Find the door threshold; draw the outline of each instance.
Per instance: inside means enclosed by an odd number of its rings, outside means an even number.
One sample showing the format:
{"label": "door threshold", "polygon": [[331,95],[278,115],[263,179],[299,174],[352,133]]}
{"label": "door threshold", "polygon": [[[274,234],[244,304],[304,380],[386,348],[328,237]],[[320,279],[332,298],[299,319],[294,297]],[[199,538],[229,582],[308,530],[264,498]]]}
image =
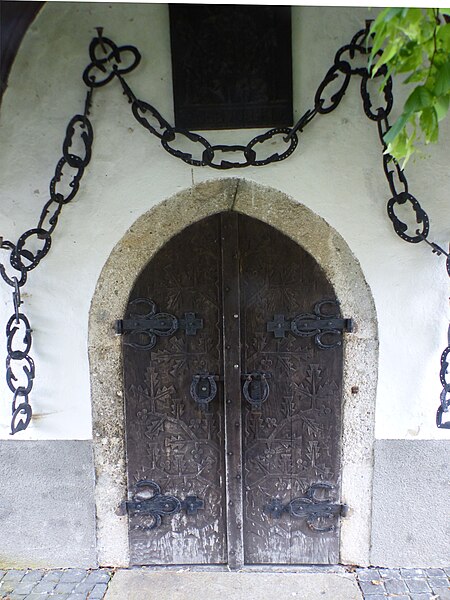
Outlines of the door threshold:
{"label": "door threshold", "polygon": [[133,566],[128,569],[133,570],[137,570],[157,572],[167,571],[172,572],[243,572],[276,573],[280,572],[289,573],[346,573],[349,568],[344,565],[265,565],[244,565],[238,568],[232,569],[227,565],[153,565]]}

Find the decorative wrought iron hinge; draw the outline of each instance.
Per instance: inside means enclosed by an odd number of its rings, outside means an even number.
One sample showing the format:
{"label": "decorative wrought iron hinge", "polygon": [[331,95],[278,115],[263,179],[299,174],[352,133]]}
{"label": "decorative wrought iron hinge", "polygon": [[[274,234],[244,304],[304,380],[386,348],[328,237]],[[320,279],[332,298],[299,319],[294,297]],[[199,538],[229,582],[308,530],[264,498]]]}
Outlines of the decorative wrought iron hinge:
{"label": "decorative wrought iron hinge", "polygon": [[204,501],[193,495],[186,496],[185,500],[181,500],[175,496],[161,493],[161,488],[154,480],[142,480],[135,484],[131,500],[123,501],[117,509],[117,514],[122,516],[127,513],[144,517],[150,519],[150,523],[142,526],[137,526],[138,528],[146,530],[152,530],[161,525],[162,521],[162,517],[177,514],[184,510],[187,515],[196,515],[198,511],[204,508]]}
{"label": "decorative wrought iron hinge", "polygon": [[169,313],[157,312],[156,304],[153,300],[145,298],[138,298],[129,303],[129,307],[145,307],[149,308],[148,312],[139,314],[130,312],[128,319],[116,320],[116,332],[121,335],[130,335],[132,340],[134,336],[135,341],[126,341],[125,344],[137,349],[144,350],[151,350],[156,345],[157,337],[169,337],[179,330],[184,330],[187,335],[191,336],[196,335],[198,330],[203,328],[203,320],[197,316],[194,312],[186,312],[183,317],[179,319],[175,316]]}
{"label": "decorative wrought iron hinge", "polygon": [[[324,483],[317,483],[310,486],[303,497],[296,498],[285,504],[278,498],[274,498],[264,507],[264,511],[273,518],[281,518],[284,512],[289,513],[292,517],[303,518],[311,531],[323,533],[334,531],[337,520],[339,516],[345,517],[348,513],[348,506],[344,504],[333,503],[330,496],[333,489],[332,485]],[[315,494],[320,492],[326,496],[320,499]]]}
{"label": "decorative wrought iron hinge", "polygon": [[[321,349],[332,349],[342,345],[341,339],[343,331],[349,332],[353,332],[353,321],[349,318],[341,318],[339,311],[339,302],[335,300],[331,300],[325,299],[315,304],[313,313],[308,313],[300,314],[289,320],[282,314],[275,314],[273,321],[267,322],[267,332],[273,332],[276,338],[284,338],[287,332],[290,332],[297,337],[314,337],[315,344]],[[331,306],[331,311],[323,312],[324,306]],[[328,341],[324,338],[328,335]]]}

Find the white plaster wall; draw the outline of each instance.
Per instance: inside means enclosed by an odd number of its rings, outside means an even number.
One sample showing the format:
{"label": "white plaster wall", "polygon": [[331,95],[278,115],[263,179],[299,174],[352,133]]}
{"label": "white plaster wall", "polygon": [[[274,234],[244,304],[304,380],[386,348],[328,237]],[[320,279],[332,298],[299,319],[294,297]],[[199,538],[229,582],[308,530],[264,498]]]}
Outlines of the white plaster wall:
{"label": "white plaster wall", "polygon": [[[449,439],[450,433],[437,430],[434,421],[439,398],[439,356],[446,344],[448,282],[444,262],[421,245],[408,245],[395,235],[385,212],[389,191],[382,169],[376,126],[363,115],[358,82],[353,80],[339,108],[329,115],[318,116],[307,128],[294,155],[279,164],[228,171],[227,175],[242,177],[278,189],[315,211],[342,235],[361,264],[375,300],[379,322],[380,356],[376,419],[376,438]],[[36,378],[31,400],[35,416],[29,428],[13,439],[88,439],[92,436],[87,343],[88,312],[97,279],[110,252],[134,221],[152,206],[197,182],[224,176],[224,171],[191,167],[167,154],[156,140],[134,120],[117,81],[95,92],[91,118],[95,133],[93,156],[74,202],[65,207],[53,238],[52,251],[30,275],[24,294],[25,310],[34,329],[32,355],[36,362]],[[27,229],[35,226],[48,195],[48,185],[61,152],[66,125],[73,115],[83,110],[85,89],[80,76],[88,61],[87,48],[97,25],[105,27],[104,35],[122,44],[136,44],[143,57],[139,68],[126,78],[139,97],[153,103],[169,122],[173,122],[168,14],[166,4],[105,4],[48,2],[25,37],[12,70],[0,113],[0,236],[15,241]],[[314,92],[331,64],[336,50],[350,39],[375,12],[364,8],[293,7],[294,102],[296,118],[313,104]],[[410,190],[421,202],[431,218],[431,238],[445,247],[449,238],[450,215],[448,210],[450,121],[442,123],[441,141],[425,158],[407,166]],[[11,393],[1,377],[0,438],[9,438]],[[245,130],[230,132],[207,132],[206,137],[214,143],[246,143],[257,132]],[[10,289],[0,281],[0,323],[6,323],[12,310]],[[5,342],[0,346],[0,364],[4,364]]]}

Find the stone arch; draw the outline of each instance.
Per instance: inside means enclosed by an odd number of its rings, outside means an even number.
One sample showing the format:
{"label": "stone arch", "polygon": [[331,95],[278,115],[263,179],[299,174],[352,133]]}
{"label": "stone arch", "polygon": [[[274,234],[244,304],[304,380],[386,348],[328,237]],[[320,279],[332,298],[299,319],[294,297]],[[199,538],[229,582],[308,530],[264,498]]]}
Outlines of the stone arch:
{"label": "stone arch", "polygon": [[160,203],[139,218],[116,245],[102,269],[92,301],[89,322],[89,352],[93,421],[93,440],[96,475],[96,493],[98,560],[101,565],[128,566],[128,540],[127,517],[116,514],[117,507],[126,498],[125,428],[124,419],[121,341],[114,331],[114,321],[124,313],[130,291],[139,273],[160,248],[174,235],[192,223],[219,212],[234,210],[268,223],[295,241],[314,257],[333,286],[340,301],[343,315],[354,318],[355,332],[346,337],[344,349],[342,467],[342,500],[350,506],[349,518],[343,521],[341,532],[340,562],[355,564],[368,564],[369,558],[372,488],[375,405],[378,357],[377,321],[374,301],[359,264],[342,237],[324,220],[308,208],[279,191],[243,179],[227,178],[197,184]]}

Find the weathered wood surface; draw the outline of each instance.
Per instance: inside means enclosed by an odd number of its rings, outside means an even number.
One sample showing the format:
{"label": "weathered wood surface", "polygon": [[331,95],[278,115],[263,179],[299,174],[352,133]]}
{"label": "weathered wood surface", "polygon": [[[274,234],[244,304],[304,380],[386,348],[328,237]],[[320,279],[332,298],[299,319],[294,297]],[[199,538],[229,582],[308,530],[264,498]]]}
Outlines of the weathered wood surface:
{"label": "weathered wood surface", "polygon": [[[203,328],[193,337],[179,331],[170,337],[160,337],[151,352],[124,346],[124,372],[126,405],[128,476],[130,489],[140,479],[156,480],[163,492],[182,498],[194,494],[205,501],[205,508],[196,515],[179,514],[163,518],[161,526],[146,532],[144,517],[130,517],[131,564],[228,564],[232,569],[244,564],[338,563],[339,529],[329,533],[312,532],[305,522],[286,513],[276,520],[264,510],[271,499],[279,498],[284,503],[303,495],[312,483],[323,482],[334,485],[334,496],[339,499],[342,349],[318,350],[311,337],[296,337],[287,331],[285,338],[276,338],[266,329],[275,314],[285,314],[287,319],[310,311],[319,300],[333,297],[333,290],[315,261],[303,249],[268,225],[236,213],[223,213],[192,225],[170,241],[144,269],[129,298],[152,298],[160,311],[180,316],[193,311],[203,319]],[[270,372],[270,395],[259,411],[252,408],[242,396],[242,374],[254,371]],[[189,391],[194,373],[210,372],[219,376],[217,395],[205,413],[194,404]]]}
{"label": "weathered wood surface", "polygon": [[180,317],[186,312],[196,312],[203,320],[203,328],[194,336],[187,336],[182,330],[170,337],[159,337],[153,350],[144,352],[124,345],[124,374],[126,401],[128,478],[130,487],[139,480],[148,479],[156,481],[165,493],[184,499],[188,495],[196,495],[204,501],[206,507],[195,515],[187,516],[183,513],[163,518],[161,527],[145,532],[145,518],[135,517],[130,519],[130,540],[131,560],[132,564],[168,564],[225,563],[224,427],[222,386],[218,384],[218,393],[207,413],[200,410],[191,398],[190,387],[194,373],[206,372],[220,374],[222,367],[221,313],[219,305],[220,265],[219,222],[217,218],[193,225],[170,241],[149,264],[138,279],[129,299],[151,298],[160,310]]}
{"label": "weathered wood surface", "polygon": [[243,367],[246,372],[261,371],[270,373],[270,393],[260,412],[254,412],[249,405],[244,406],[243,418],[245,423],[243,435],[244,457],[244,522],[245,562],[249,564],[270,563],[338,563],[339,531],[331,533],[313,533],[303,519],[297,519],[285,513],[280,519],[271,518],[263,509],[271,499],[278,498],[286,504],[292,499],[303,496],[311,484],[325,482],[336,486],[335,494],[339,494],[339,473],[341,408],[342,348],[319,350],[311,337],[295,337],[290,333],[279,339],[266,331],[268,321],[272,321],[275,314],[284,314],[288,320],[301,313],[310,313],[318,300],[333,298],[333,289],[312,257],[296,244],[269,226],[249,218],[241,218],[239,235],[242,279],[241,283],[243,348]]}

